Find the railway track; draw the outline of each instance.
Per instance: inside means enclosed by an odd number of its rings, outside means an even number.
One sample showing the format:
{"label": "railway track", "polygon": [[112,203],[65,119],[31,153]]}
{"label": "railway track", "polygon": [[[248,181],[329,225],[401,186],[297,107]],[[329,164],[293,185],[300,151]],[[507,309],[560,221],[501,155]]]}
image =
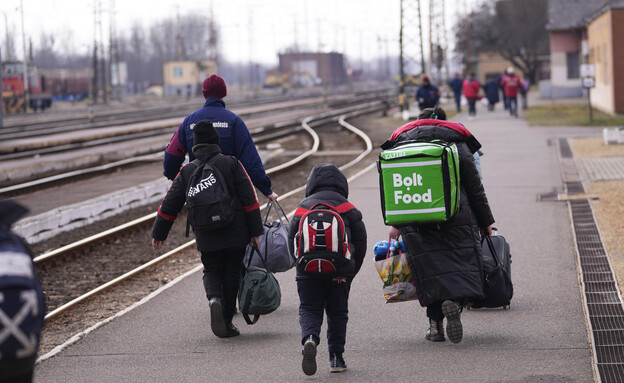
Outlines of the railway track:
{"label": "railway track", "polygon": [[[17,195],[40,189],[49,185],[53,185],[107,172],[112,172],[119,168],[140,162],[161,160],[162,152],[162,147],[158,152],[147,154],[77,170],[10,185],[0,188],[0,195],[8,197]],[[81,142],[75,142],[67,144],[4,154],[0,154],[0,161],[5,160],[30,157],[70,150],[82,149],[161,135],[167,136],[171,134],[171,127],[144,131],[123,135],[103,138]],[[303,129],[302,124],[303,118],[293,116],[290,120],[267,124],[249,129],[256,144],[262,144],[297,132]],[[333,109],[319,116],[312,124],[323,124],[336,118],[336,116],[376,107],[384,107],[377,96],[366,95],[362,98],[357,98],[341,108]]]}
{"label": "railway track", "polygon": [[[47,280],[63,281],[62,287],[69,287],[70,292],[47,286],[49,310],[46,319],[50,333],[61,332],[67,323],[67,318],[76,317],[72,312],[89,311],[90,302],[102,300],[96,296],[106,291],[119,289],[129,279],[148,279],[146,271],[166,264],[168,268],[173,264],[188,269],[196,266],[198,258],[193,246],[194,242],[181,237],[180,233],[170,236],[170,249],[163,254],[156,256],[150,251],[144,251],[145,255],[137,258],[146,258],[123,271],[108,272],[109,265],[114,265],[128,242],[137,241],[137,238],[149,239],[149,229],[156,214],[151,213],[134,221],[100,235],[60,249],[46,252],[35,259],[45,285]],[[340,164],[345,171],[357,164],[369,154],[373,145],[366,135],[347,123],[344,116],[340,122],[343,128],[355,133],[344,134],[339,137],[335,125],[318,126],[315,121],[326,119],[327,115],[306,119],[302,125],[311,138],[312,143],[309,149],[293,159],[267,170],[276,184],[290,180],[289,185],[300,184],[297,188],[289,186],[290,191],[281,194],[280,201],[286,210],[293,210],[300,198],[311,163],[331,161]],[[344,154],[322,155],[322,161],[310,158],[319,155],[319,147],[325,142],[335,142],[337,137],[344,145],[348,137],[349,146],[359,148]],[[104,256],[97,270],[91,269],[94,264],[78,266],[74,272],[70,270],[69,263],[74,264],[71,268],[82,259],[93,259],[95,253],[99,259],[103,248],[112,247],[105,252],[114,256]],[[55,270],[62,270],[66,275],[51,277]],[[72,297],[71,301],[62,303],[60,297]],[[178,224],[177,229],[181,230],[184,225]],[[342,116],[334,116],[333,120],[337,120]],[[78,280],[72,281],[72,277],[78,276]],[[349,157],[350,161],[345,161],[344,157]],[[173,236],[181,238],[173,241]],[[185,217],[181,216],[179,220],[184,221]],[[316,125],[315,130],[309,125]],[[149,248],[146,241],[145,249]],[[354,114],[367,112],[359,111]]]}

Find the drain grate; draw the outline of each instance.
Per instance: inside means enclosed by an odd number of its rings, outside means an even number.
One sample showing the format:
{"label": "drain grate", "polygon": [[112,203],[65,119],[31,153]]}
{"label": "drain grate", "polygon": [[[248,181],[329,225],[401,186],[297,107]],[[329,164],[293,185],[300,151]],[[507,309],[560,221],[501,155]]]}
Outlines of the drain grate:
{"label": "drain grate", "polygon": [[[595,357],[597,373],[601,382],[624,382],[624,308],[621,295],[608,257],[600,236],[591,205],[588,199],[577,199],[568,201],[574,233],[574,238],[577,250],[587,316],[593,341],[592,345]],[[561,156],[564,157],[564,147],[560,139]]]}
{"label": "drain grate", "polygon": [[605,382],[621,382],[623,381],[621,377],[624,376],[624,366],[620,364],[602,364],[598,366],[598,372],[602,381]]}
{"label": "drain grate", "polygon": [[567,138],[559,138],[559,146],[560,154],[562,158],[573,158],[573,154]]}
{"label": "drain grate", "polygon": [[585,189],[582,182],[565,182],[565,187],[567,194],[583,194],[585,193]]}

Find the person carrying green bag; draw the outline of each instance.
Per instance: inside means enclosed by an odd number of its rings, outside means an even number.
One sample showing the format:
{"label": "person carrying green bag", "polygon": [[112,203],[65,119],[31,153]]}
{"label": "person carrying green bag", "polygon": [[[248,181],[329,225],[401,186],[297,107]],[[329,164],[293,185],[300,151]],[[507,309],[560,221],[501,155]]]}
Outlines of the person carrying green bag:
{"label": "person carrying green bag", "polygon": [[474,159],[473,154],[482,146],[476,139],[462,124],[446,121],[446,114],[441,107],[427,108],[421,112],[418,119],[395,130],[390,139],[395,142],[426,140],[440,140],[456,145],[459,158],[459,210],[445,221],[431,222],[403,223],[391,227],[389,233],[390,238],[398,240],[401,235],[407,249],[408,259],[417,284],[416,290],[421,304],[427,307],[429,322],[426,339],[432,341],[444,341],[443,319],[447,319],[446,334],[453,343],[459,343],[463,336],[463,328],[460,317],[462,308],[473,300],[483,298],[483,276],[482,255],[480,235],[491,235],[494,219]]}

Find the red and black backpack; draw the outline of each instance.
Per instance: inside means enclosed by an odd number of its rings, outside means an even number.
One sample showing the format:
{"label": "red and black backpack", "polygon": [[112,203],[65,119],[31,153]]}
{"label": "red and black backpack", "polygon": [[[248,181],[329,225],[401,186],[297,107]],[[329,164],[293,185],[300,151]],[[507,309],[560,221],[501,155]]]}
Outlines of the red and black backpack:
{"label": "red and black backpack", "polygon": [[295,216],[301,216],[298,232],[295,237],[295,251],[297,272],[302,275],[324,278],[331,278],[350,275],[353,269],[353,263],[345,224],[339,212],[355,208],[351,203],[345,203],[335,207],[326,203],[318,203],[307,209],[301,207],[296,210]]}

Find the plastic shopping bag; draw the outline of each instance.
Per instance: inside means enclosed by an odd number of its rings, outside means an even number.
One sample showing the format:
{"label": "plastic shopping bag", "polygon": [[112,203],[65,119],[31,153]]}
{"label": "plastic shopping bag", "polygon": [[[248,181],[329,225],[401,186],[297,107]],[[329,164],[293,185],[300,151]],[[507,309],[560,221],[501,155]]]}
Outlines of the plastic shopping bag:
{"label": "plastic shopping bag", "polygon": [[418,300],[415,280],[408,262],[407,253],[401,251],[401,244],[395,247],[394,256],[389,247],[386,259],[375,260],[375,266],[383,282],[383,293],[387,303],[402,302],[412,300]]}

